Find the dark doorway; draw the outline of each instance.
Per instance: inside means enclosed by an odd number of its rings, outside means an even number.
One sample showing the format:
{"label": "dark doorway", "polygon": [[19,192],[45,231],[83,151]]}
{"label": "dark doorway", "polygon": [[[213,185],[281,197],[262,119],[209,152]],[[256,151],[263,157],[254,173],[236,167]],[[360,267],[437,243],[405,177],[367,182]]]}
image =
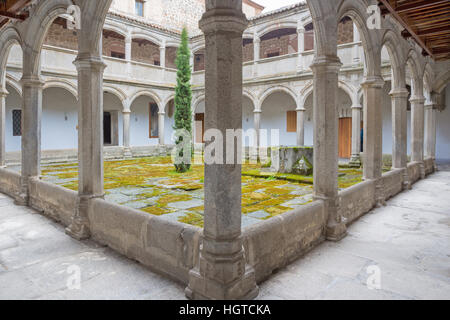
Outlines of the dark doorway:
{"label": "dark doorway", "polygon": [[107,112],[104,112],[103,123],[104,139],[104,143],[105,145],[109,145],[112,143],[111,126],[111,113]]}

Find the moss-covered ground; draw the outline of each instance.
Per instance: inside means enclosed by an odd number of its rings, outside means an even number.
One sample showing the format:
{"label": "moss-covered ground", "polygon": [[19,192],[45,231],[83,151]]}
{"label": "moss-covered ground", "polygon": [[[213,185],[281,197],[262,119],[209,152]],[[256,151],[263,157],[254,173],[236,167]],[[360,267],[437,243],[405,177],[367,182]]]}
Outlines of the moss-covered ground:
{"label": "moss-covered ground", "polygon": [[[175,220],[203,228],[204,199],[203,194],[203,178],[204,166],[194,164],[189,172],[182,174],[176,173],[169,157],[150,157],[116,161],[104,161],[104,175],[105,199],[112,202],[130,207],[171,220]],[[251,225],[259,221],[268,219],[306,204],[312,202],[312,177],[264,172],[261,165],[244,164],[242,171],[242,220],[243,226]],[[78,187],[78,168],[77,163],[62,163],[42,166],[43,179],[76,191]],[[339,188],[344,189],[362,181],[361,169],[340,169]]]}

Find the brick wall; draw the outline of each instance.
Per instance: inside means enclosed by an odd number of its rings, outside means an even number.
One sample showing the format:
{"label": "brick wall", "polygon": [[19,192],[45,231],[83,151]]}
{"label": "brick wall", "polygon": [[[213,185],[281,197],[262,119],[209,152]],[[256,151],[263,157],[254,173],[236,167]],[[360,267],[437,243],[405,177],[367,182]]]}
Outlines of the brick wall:
{"label": "brick wall", "polygon": [[78,39],[75,31],[67,29],[63,26],[58,24],[52,24],[49,29],[46,37],[44,41],[45,44],[57,47],[60,47],[74,50],[78,50]]}
{"label": "brick wall", "polygon": [[350,18],[345,18],[338,26],[338,44],[350,43],[353,42],[353,36],[354,38],[353,31],[353,22]]}
{"label": "brick wall", "polygon": [[146,63],[160,65],[160,51],[157,45],[147,41],[143,43],[139,43],[133,40],[132,45],[132,52],[131,50],[132,61],[136,61]]}
{"label": "brick wall", "polygon": [[278,38],[274,38],[262,41],[260,45],[260,59],[267,58],[271,54],[277,53],[280,55],[284,55],[297,52],[298,50],[298,41],[297,34],[290,35],[286,35]]}

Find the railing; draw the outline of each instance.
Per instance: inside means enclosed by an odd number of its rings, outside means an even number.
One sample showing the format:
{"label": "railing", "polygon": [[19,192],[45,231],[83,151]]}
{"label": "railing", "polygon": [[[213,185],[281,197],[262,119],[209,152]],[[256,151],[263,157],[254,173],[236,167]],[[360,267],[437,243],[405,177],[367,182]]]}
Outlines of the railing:
{"label": "railing", "polygon": [[[168,86],[173,87],[176,83],[176,69],[166,68],[146,63],[115,58],[105,56],[104,60],[107,66],[105,70],[105,79],[117,80],[131,82],[137,82],[151,85]],[[245,62],[243,65],[243,76],[245,81],[258,80],[287,76],[305,72],[311,72],[309,67],[312,63],[314,58],[314,50],[289,54],[286,55]],[[76,69],[73,63],[77,55],[77,51],[63,48],[45,45],[42,51],[42,71],[47,73],[62,74],[76,76]],[[353,66],[357,62],[362,63],[363,57],[363,49],[360,42],[344,44],[338,46],[338,55],[344,67]],[[16,45],[12,47],[8,62],[8,67],[13,67],[20,68],[22,64],[22,53],[20,47]],[[199,87],[204,86],[204,71],[197,71],[192,73],[192,85]],[[389,58],[385,52],[382,57],[383,61]]]}

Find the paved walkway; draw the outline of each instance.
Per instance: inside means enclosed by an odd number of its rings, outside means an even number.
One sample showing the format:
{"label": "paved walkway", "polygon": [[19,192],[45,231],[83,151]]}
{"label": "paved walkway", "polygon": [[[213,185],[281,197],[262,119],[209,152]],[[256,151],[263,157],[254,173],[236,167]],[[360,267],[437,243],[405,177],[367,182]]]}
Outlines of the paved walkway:
{"label": "paved walkway", "polygon": [[[301,259],[282,270],[260,286],[260,299],[450,299],[450,171],[441,171],[414,185],[413,190],[403,193],[389,201],[388,205],[364,216],[349,227],[348,236],[338,243],[325,242]],[[90,241],[78,242],[65,235],[62,227],[28,208],[14,206],[11,199],[0,194],[0,299],[184,299],[184,287],[151,272],[142,266]],[[79,270],[81,277],[80,289],[77,289],[76,275]],[[368,289],[368,276],[372,287],[380,285],[380,289]]]}

